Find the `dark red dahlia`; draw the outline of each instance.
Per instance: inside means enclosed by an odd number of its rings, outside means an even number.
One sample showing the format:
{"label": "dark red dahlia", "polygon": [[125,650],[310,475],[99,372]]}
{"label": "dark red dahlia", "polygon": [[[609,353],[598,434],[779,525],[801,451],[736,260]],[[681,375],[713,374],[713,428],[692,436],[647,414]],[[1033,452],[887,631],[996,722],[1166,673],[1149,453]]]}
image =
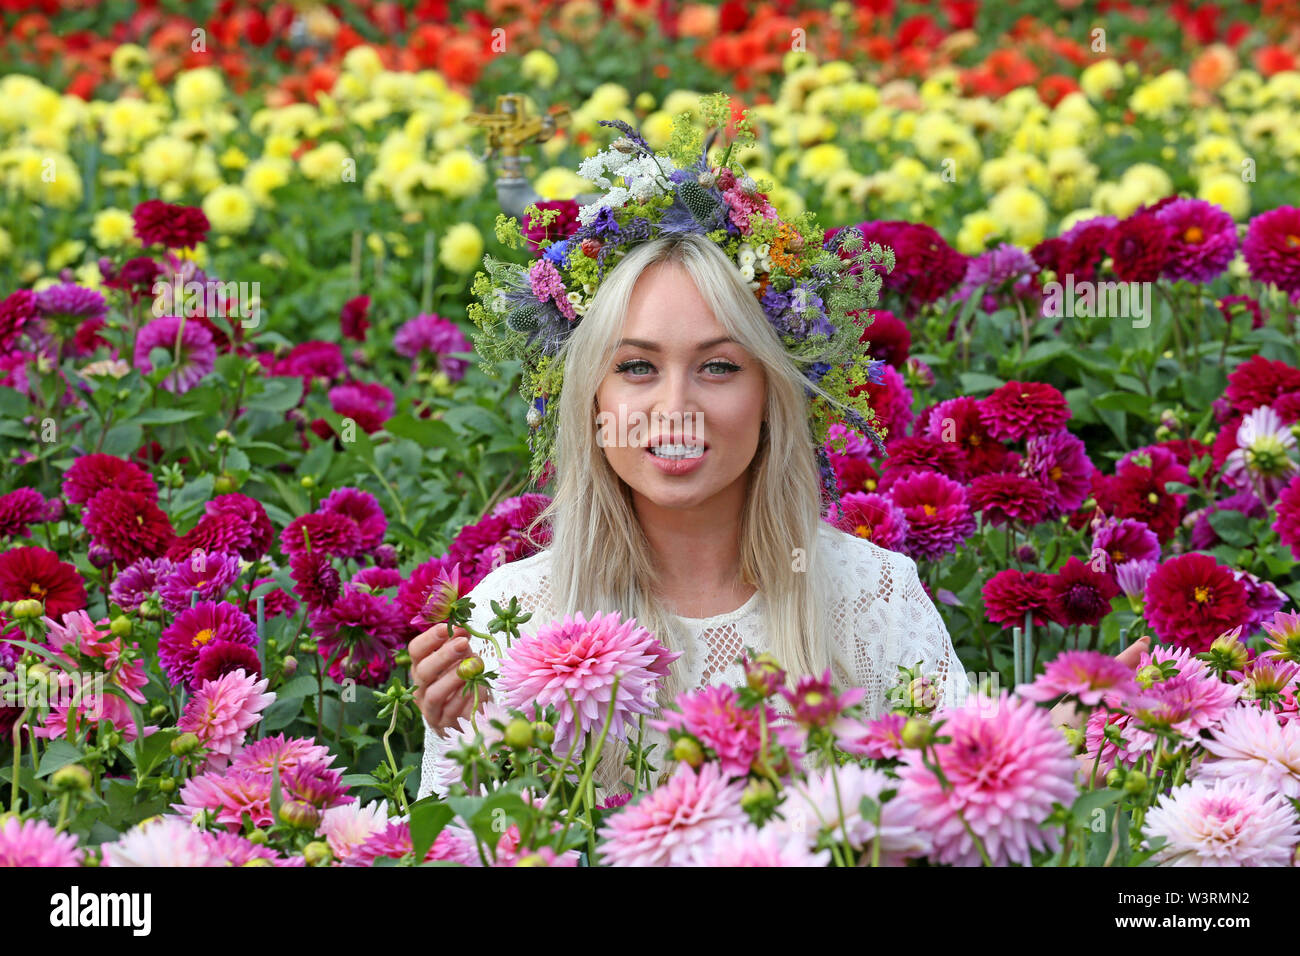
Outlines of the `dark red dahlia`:
{"label": "dark red dahlia", "polygon": [[321,551],[328,556],[353,557],[360,553],[361,531],[356,522],[346,515],[332,512],[326,513],[316,512],[297,518],[288,525],[281,534],[281,547],[287,556],[309,551]]}
{"label": "dark red dahlia", "polygon": [[1170,481],[1191,484],[1190,474],[1167,449],[1154,446],[1140,451],[1131,453],[1121,460],[1114,476],[1101,476],[1099,472],[1093,475],[1093,494],[1102,512],[1117,518],[1132,518],[1145,522],[1164,544],[1173,538],[1181,519],[1187,496],[1167,493],[1165,485]]}
{"label": "dark red dahlia", "polygon": [[270,546],[274,533],[273,527],[264,507],[258,500],[240,493],[228,493],[216,497],[207,503],[205,510],[207,515],[212,516],[225,514],[232,515],[240,519],[249,527],[250,541],[239,550],[240,556],[249,561],[257,561],[266,554]]}
{"label": "dark red dahlia", "polygon": [[176,538],[167,515],[160,509],[152,498],[139,492],[109,488],[97,493],[84,508],[83,522],[93,542],[106,548],[119,565],[124,566],[140,558],[153,558],[165,554]]}
{"label": "dark red dahlia", "polygon": [[1230,568],[1220,565],[1210,556],[1198,553],[1189,553],[1167,560],[1154,571],[1147,582],[1145,594],[1145,616],[1160,640],[1198,653],[1206,651],[1219,635],[1238,626],[1248,624],[1252,616],[1246,585],[1234,575]]}
{"label": "dark red dahlia", "polygon": [[363,295],[352,298],[342,306],[340,317],[341,333],[346,338],[358,341],[364,341],[369,327],[368,314],[371,302],[370,296]]}
{"label": "dark red dahlia", "polygon": [[1046,383],[1010,381],[981,401],[979,406],[981,419],[993,437],[1000,440],[1015,441],[1056,431],[1064,426],[1071,416],[1069,405],[1060,391]]}
{"label": "dark red dahlia", "polygon": [[970,476],[1005,470],[1007,459],[1007,448],[991,436],[981,417],[979,400],[969,396],[961,396],[937,404],[922,412],[918,419],[917,431],[946,443],[955,443],[964,450],[967,461],[966,474]]}
{"label": "dark red dahlia", "polygon": [[860,339],[860,343],[870,343],[869,352],[872,358],[880,359],[897,369],[901,369],[906,362],[911,344],[911,333],[907,326],[891,312],[886,310],[871,310],[872,323],[864,328]]}
{"label": "dark red dahlia", "polygon": [[839,492],[843,494],[854,492],[873,492],[877,490],[880,476],[870,462],[861,459],[838,456],[831,456],[832,464],[834,468]]}
{"label": "dark red dahlia", "polygon": [[337,513],[352,519],[358,526],[360,533],[359,547],[361,552],[368,552],[381,545],[388,524],[386,515],[374,496],[368,493],[352,487],[341,487],[331,492],[321,503],[318,510],[322,513]]}
{"label": "dark red dahlia", "polygon": [[312,609],[330,605],[340,595],[341,583],[340,575],[329,559],[321,550],[314,549],[309,552],[296,552],[290,558],[291,576],[295,583],[295,593]]}
{"label": "dark red dahlia", "polygon": [[378,686],[388,679],[396,653],[407,631],[407,622],[401,618],[401,607],[392,600],[348,586],[333,604],[312,610],[311,623],[320,655],[327,660],[334,659],[328,673],[338,682],[351,678],[367,686]]}
{"label": "dark red dahlia", "polygon": [[0,350],[6,351],[15,347],[25,328],[38,317],[38,313],[35,294],[31,290],[21,289],[0,300]]}
{"label": "dark red dahlia", "polygon": [[1044,625],[1049,619],[1048,611],[1051,599],[1051,591],[1048,586],[1049,575],[1034,571],[1027,572],[1010,568],[999,572],[986,581],[982,589],[987,617],[989,621],[1011,627],[1024,626],[1026,615],[1032,613],[1034,625]]}
{"label": "dark red dahlia", "polygon": [[1097,625],[1111,610],[1110,600],[1121,592],[1118,586],[1107,574],[1093,570],[1091,565],[1080,561],[1077,557],[1071,557],[1061,569],[1046,578],[1050,596],[1049,612],[1053,620],[1065,627],[1080,625]]}
{"label": "dark red dahlia", "polygon": [[1300,370],[1281,361],[1268,359],[1256,354],[1229,373],[1225,396],[1237,412],[1247,414],[1262,405],[1270,405],[1275,399],[1284,394],[1300,391]]}
{"label": "dark red dahlia", "polygon": [[560,214],[547,226],[543,226],[540,220],[534,221],[531,216],[525,216],[522,232],[528,244],[529,251],[540,256],[543,251],[538,244],[543,240],[549,239],[554,243],[569,238],[577,232],[580,225],[578,218],[579,204],[570,199],[541,201],[536,203],[540,211],[557,210]]}
{"label": "dark red dahlia", "polygon": [[203,242],[211,225],[201,208],[169,204],[159,200],[149,200],[136,206],[132,213],[135,234],[145,246],[156,243],[172,248],[192,248]]}
{"label": "dark red dahlia", "polygon": [[368,435],[378,431],[395,412],[395,397],[391,390],[378,383],[363,383],[357,382],[329,389],[329,400],[334,411],[345,418],[352,418]]}
{"label": "dark red dahlia", "polygon": [[994,473],[976,477],[969,486],[968,493],[972,508],[981,512],[985,523],[997,526],[1013,523],[1025,528],[1031,527],[1043,520],[1048,506],[1044,487],[1032,478],[1006,473]]}
{"label": "dark red dahlia", "polygon": [[86,608],[87,596],[82,579],[73,565],[59,560],[54,552],[38,547],[24,546],[0,553],[0,600],[11,601],[34,599],[44,601],[46,615],[57,621],[66,613]]}
{"label": "dark red dahlia", "polygon": [[230,640],[217,640],[200,647],[193,670],[193,687],[201,687],[205,681],[215,680],[238,669],[242,669],[249,676],[261,676],[261,666],[257,651],[246,643]]}
{"label": "dark red dahlia", "polygon": [[880,383],[868,383],[855,387],[850,394],[855,396],[865,392],[883,434],[887,438],[904,436],[913,419],[912,394],[900,373],[891,366],[887,365],[883,367],[883,375]]}
{"label": "dark red dahlia", "polygon": [[62,483],[62,489],[66,498],[74,504],[85,505],[101,490],[109,488],[143,494],[151,500],[157,501],[157,485],[149,473],[132,462],[106,454],[91,454],[79,457],[65,474]]}
{"label": "dark red dahlia", "polygon": [[1117,224],[1110,233],[1106,245],[1106,251],[1112,259],[1112,270],[1118,279],[1127,282],[1155,282],[1170,261],[1172,240],[1170,227],[1155,216],[1149,208],[1138,212]]}
{"label": "dark red dahlia", "polygon": [[186,560],[196,551],[207,554],[241,554],[252,551],[251,544],[254,531],[242,515],[226,512],[220,512],[215,514],[205,514],[194,528],[174,541],[168,549],[166,555],[169,559],[177,562]]}

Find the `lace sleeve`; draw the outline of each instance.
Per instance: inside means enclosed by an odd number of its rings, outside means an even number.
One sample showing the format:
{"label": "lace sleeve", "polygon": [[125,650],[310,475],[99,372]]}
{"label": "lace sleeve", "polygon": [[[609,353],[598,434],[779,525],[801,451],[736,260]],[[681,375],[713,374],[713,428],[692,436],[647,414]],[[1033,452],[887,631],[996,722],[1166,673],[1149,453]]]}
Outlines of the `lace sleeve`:
{"label": "lace sleeve", "polygon": [[840,593],[833,602],[831,626],[836,645],[836,679],[845,684],[867,689],[867,702],[871,717],[883,714],[888,692],[898,681],[898,666],[911,667],[920,662],[924,673],[940,685],[939,706],[953,706],[965,698],[969,683],[939,612],[922,588],[915,562],[906,555],[883,549],[866,540],[829,528],[829,573],[838,582]]}
{"label": "lace sleeve", "polygon": [[[474,604],[470,617],[470,626],[480,632],[488,632],[488,623],[494,616],[489,602],[494,599],[502,606],[513,596],[518,597],[523,610],[536,612],[539,591],[536,576],[539,555],[497,568],[484,577],[469,594]],[[417,799],[422,799],[435,791],[436,767],[447,746],[445,739],[421,717],[424,727],[424,754]],[[491,644],[487,641],[476,637],[470,637],[470,648],[483,659],[486,671],[499,671],[500,663]],[[536,614],[533,619],[521,626],[521,632],[530,632],[537,625]],[[498,641],[504,641],[504,635],[497,635]]]}
{"label": "lace sleeve", "polygon": [[945,624],[936,606],[923,589],[915,563],[912,559],[899,555],[905,563],[900,598],[894,620],[899,633],[909,637],[904,646],[906,651],[898,665],[911,666],[918,660],[922,661],[924,673],[939,685],[938,707],[947,708],[959,706],[969,693],[969,679],[955,651]]}

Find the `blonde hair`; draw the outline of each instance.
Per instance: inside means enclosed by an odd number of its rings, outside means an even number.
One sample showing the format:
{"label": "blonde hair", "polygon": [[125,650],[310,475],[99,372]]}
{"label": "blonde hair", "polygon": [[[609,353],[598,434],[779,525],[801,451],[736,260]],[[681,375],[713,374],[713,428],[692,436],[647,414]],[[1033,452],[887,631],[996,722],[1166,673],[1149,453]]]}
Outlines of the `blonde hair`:
{"label": "blonde hair", "polygon": [[[630,489],[614,472],[597,440],[594,399],[616,351],[633,290],[645,269],[660,262],[681,264],[720,324],[763,366],[767,376],[766,419],[749,472],[749,490],[740,520],[740,560],[743,579],[763,592],[770,652],[792,674],[822,673],[831,664],[816,542],[820,524],[820,479],[813,454],[807,416],[807,380],[797,367],[735,264],[709,238],[690,234],[650,240],[634,247],[606,276],[565,348],[554,460],[556,483],[552,502],[528,529],[531,536],[543,522],[551,522],[550,588],[553,605],[564,613],[602,614],[614,611],[633,617],[671,650],[683,651],[688,638],[674,616],[654,594],[654,557],[633,509]],[[623,766],[629,747],[608,741],[595,775],[602,786],[613,791],[618,780],[631,787],[632,773]],[[661,685],[657,702],[660,710],[688,688],[681,685],[681,658]],[[662,773],[670,759],[661,746],[650,757]]]}

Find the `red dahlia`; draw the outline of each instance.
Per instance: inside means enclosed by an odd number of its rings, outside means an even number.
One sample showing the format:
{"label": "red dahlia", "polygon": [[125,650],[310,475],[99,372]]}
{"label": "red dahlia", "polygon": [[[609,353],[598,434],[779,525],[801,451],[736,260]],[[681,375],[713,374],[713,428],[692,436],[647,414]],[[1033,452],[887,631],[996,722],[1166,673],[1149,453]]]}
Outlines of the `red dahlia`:
{"label": "red dahlia", "polygon": [[124,566],[140,558],[153,558],[164,554],[175,539],[174,531],[167,516],[152,499],[142,493],[110,488],[100,492],[88,503],[82,519],[94,542],[107,549],[118,564]]}
{"label": "red dahlia", "polygon": [[989,621],[1010,626],[1023,626],[1027,614],[1033,613],[1033,623],[1038,626],[1047,623],[1051,594],[1048,584],[1049,575],[1034,571],[1025,572],[1014,569],[1005,569],[992,576],[983,586],[982,593]]}
{"label": "red dahlia", "polygon": [[99,491],[107,488],[140,493],[152,500],[157,500],[157,487],[152,476],[136,464],[109,454],[90,454],[78,458],[64,476],[62,484],[63,494],[74,504],[86,505]]}
{"label": "red dahlia", "polygon": [[1160,640],[1200,653],[1206,651],[1219,635],[1240,625],[1247,625],[1253,616],[1245,583],[1235,576],[1230,568],[1220,565],[1210,556],[1198,553],[1189,553],[1170,559],[1159,566],[1148,579],[1145,592],[1146,617]]}
{"label": "red dahlia", "polygon": [[1065,627],[1088,624],[1097,625],[1111,610],[1110,600],[1121,592],[1118,585],[1106,574],[1095,571],[1076,557],[1071,557],[1059,571],[1052,575],[1048,575],[1047,585],[1051,594],[1049,610],[1053,620]]}
{"label": "red dahlia", "polygon": [[1229,375],[1225,396],[1235,410],[1245,415],[1261,405],[1271,405],[1274,400],[1285,394],[1300,391],[1300,370],[1281,361],[1269,360],[1257,354],[1238,366]]}
{"label": "red dahlia", "polygon": [[0,554],[0,600],[9,601],[36,599],[45,602],[45,615],[59,621],[65,613],[86,608],[87,597],[82,580],[72,564],[61,562],[56,554],[43,548],[28,546],[16,548]]}
{"label": "red dahlia", "polygon": [[192,248],[203,242],[211,225],[201,208],[169,204],[159,200],[149,200],[136,206],[132,213],[135,234],[145,246],[156,243],[172,248]]}

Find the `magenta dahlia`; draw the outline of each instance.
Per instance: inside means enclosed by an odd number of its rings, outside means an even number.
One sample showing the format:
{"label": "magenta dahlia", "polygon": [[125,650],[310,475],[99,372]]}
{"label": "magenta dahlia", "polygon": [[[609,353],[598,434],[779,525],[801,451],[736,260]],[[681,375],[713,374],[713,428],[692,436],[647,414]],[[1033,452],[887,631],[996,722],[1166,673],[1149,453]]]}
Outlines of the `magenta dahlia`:
{"label": "magenta dahlia", "polygon": [[994,473],[977,476],[968,488],[972,508],[980,512],[985,523],[996,526],[1012,523],[1024,528],[1029,528],[1039,523],[1045,515],[1047,508],[1046,494],[1041,484],[1031,478],[1005,473]]}
{"label": "magenta dahlia", "polygon": [[1201,199],[1181,198],[1170,202],[1155,212],[1154,216],[1170,230],[1169,259],[1162,274],[1165,279],[1207,283],[1223,273],[1236,254],[1238,242],[1236,225],[1232,217],[1220,207]]}
{"label": "magenta dahlia", "polygon": [[1206,651],[1215,638],[1234,627],[1247,624],[1251,616],[1245,585],[1234,576],[1230,568],[1220,565],[1211,556],[1190,552],[1170,559],[1159,566],[1148,580],[1145,595],[1147,620],[1161,641],[1198,652]]}
{"label": "magenta dahlia", "polygon": [[176,359],[175,365],[161,382],[161,388],[179,395],[189,391],[199,384],[215,368],[216,350],[212,334],[200,323],[173,316],[164,316],[147,323],[137,334],[133,363],[142,374],[148,375],[154,370],[149,356],[153,349],[161,349]]}
{"label": "magenta dahlia", "polygon": [[932,560],[952,552],[975,531],[975,519],[970,510],[964,488],[957,482],[932,471],[911,475],[893,484],[888,492],[894,503],[901,508],[908,523],[908,533],[905,546],[907,554],[916,559]]}
{"label": "magenta dahlia", "polygon": [[824,519],[840,530],[871,542],[879,547],[895,551],[903,551],[908,531],[908,523],[903,511],[889,498],[883,495],[852,492],[842,495],[840,501],[843,515],[838,515],[833,507]]}
{"label": "magenta dahlia", "polygon": [[993,437],[1000,440],[1013,441],[1049,434],[1065,426],[1071,415],[1068,403],[1057,389],[1046,383],[1010,381],[979,402],[981,419]]}
{"label": "magenta dahlia", "polygon": [[256,627],[244,612],[232,604],[209,602],[201,602],[180,613],[160,635],[158,649],[159,661],[173,684],[183,684],[195,691],[195,670],[201,648],[215,641],[231,641],[255,648],[258,642]]}
{"label": "magenta dahlia", "polygon": [[1300,290],[1300,206],[1281,206],[1252,218],[1242,245],[1242,252],[1253,278],[1261,283],[1270,283],[1289,296]]}

